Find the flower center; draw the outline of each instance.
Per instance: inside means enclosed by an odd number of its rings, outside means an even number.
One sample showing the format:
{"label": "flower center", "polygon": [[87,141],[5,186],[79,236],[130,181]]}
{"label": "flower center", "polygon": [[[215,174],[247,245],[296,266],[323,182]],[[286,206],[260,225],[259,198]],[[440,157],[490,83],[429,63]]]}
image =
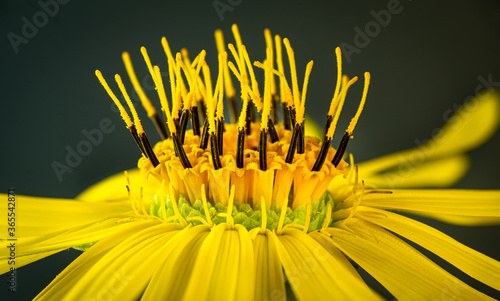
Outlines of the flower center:
{"label": "flower center", "polygon": [[[282,39],[276,35],[274,44],[269,30],[265,31],[267,47],[265,61],[252,63],[237,28],[234,24],[233,31],[237,45],[227,44],[235,63],[228,61],[221,30],[215,33],[219,53],[218,75],[214,86],[212,83],[210,69],[205,61],[206,51],[201,51],[192,62],[185,48],[174,57],[165,38],[161,40],[168,62],[171,102],[167,101],[167,94],[159,67],[152,64],[145,47],[140,49],[156,88],[164,117],[163,121],[140,86],[128,52],[122,55],[130,79],[144,107],[164,140],[151,147],[132,102],[119,75],[115,79],[132,115],[133,120],[105,81],[100,71],[96,71],[97,77],[120,111],[121,115],[144,156],[137,163],[145,180],[162,190],[151,203],[151,214],[169,221],[216,224],[224,220],[229,223],[239,223],[250,229],[260,222],[260,227],[280,231],[288,225],[300,225],[305,232],[345,218],[342,212],[354,206],[357,192],[340,197],[326,193],[329,183],[340,175],[347,176],[347,164],[342,158],[364,105],[371,75],[365,72],[365,84],[359,108],[344,134],[337,151],[330,146],[349,87],[358,79],[342,76],[341,48],[336,48],[337,66],[337,82],[327,115],[323,141],[305,136],[305,104],[308,84],[313,62],[307,64],[302,89],[299,89],[294,52],[287,38],[283,40],[290,66],[291,86],[286,78],[282,58]],[[254,72],[254,66],[264,71],[264,84],[261,90]],[[225,95],[233,123],[225,123],[223,102]],[[239,101],[232,81],[233,75],[240,83]],[[279,94],[276,81],[276,75],[279,79]],[[191,130],[186,130],[190,120]],[[238,116],[238,106],[242,110]]]}

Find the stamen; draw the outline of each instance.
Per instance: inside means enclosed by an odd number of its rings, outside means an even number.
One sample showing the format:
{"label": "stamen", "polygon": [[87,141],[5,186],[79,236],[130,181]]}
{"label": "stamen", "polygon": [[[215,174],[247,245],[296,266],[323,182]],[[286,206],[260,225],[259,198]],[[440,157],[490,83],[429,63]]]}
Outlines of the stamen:
{"label": "stamen", "polygon": [[263,109],[263,104],[261,100],[260,94],[257,81],[256,80],[252,64],[251,63],[245,46],[243,45],[242,44],[241,49],[246,65],[247,66],[251,81],[252,86],[252,90],[254,93],[256,97],[252,99],[258,111],[261,112]]}
{"label": "stamen", "polygon": [[331,144],[331,139],[327,137],[325,137],[325,140],[324,140],[320,151],[313,167],[311,170],[312,171],[319,171],[323,165],[327,156],[329,148],[330,148]]}
{"label": "stamen", "polygon": [[180,160],[183,167],[184,168],[192,168],[192,165],[191,165],[183,147],[183,145],[180,141],[178,136],[177,133],[172,133],[172,138],[174,145],[174,150],[177,156]]}
{"label": "stamen", "polygon": [[[352,133],[361,113],[365,103],[369,85],[370,81],[370,74],[366,71],[364,75],[365,77],[365,81],[362,99],[355,116],[351,121],[346,132],[342,138],[338,149],[332,161],[335,167],[337,167],[345,152],[350,138],[352,137]],[[347,86],[343,92],[342,98],[344,98],[348,88],[349,88],[349,82]],[[338,119],[337,114],[336,115],[336,119]],[[341,100],[343,103],[343,99]]]}
{"label": "stamen", "polygon": [[286,163],[290,164],[292,163],[295,152],[296,146],[297,146],[297,142],[300,132],[300,127],[298,126],[296,126],[293,128],[292,135],[289,147],[285,161]]}
{"label": "stamen", "polygon": [[330,204],[328,204],[326,216],[324,224],[321,230],[325,229],[329,226],[331,221],[332,207]]}
{"label": "stamen", "polygon": [[311,207],[310,200],[306,207],[306,217],[303,230],[304,233],[307,233],[309,228],[311,216]]}
{"label": "stamen", "polygon": [[260,170],[265,171],[267,170],[267,130],[263,128],[260,132],[258,149],[259,155],[259,164]]}
{"label": "stamen", "polygon": [[350,135],[347,131],[342,138],[342,139],[337,150],[333,159],[332,160],[332,164],[336,167],[337,167],[341,160],[344,154],[347,147],[348,142],[351,136]]}
{"label": "stamen", "polygon": [[[235,89],[234,88],[227,64],[224,67],[224,87],[225,93],[229,103],[229,107],[231,114],[231,120],[232,124],[237,122],[238,111],[236,103]],[[215,38],[218,51],[219,54],[225,51],[225,47],[224,38],[222,30],[218,29],[215,32]]]}
{"label": "stamen", "polygon": [[162,139],[168,139],[168,134],[165,125],[161,120],[156,110],[149,99],[145,94],[138,80],[134,69],[131,60],[129,52],[123,52],[122,57],[127,72],[130,80],[134,88],[140,99],[142,105],[146,111],[149,118],[152,120]]}
{"label": "stamen", "polygon": [[186,110],[183,110],[180,118],[179,127],[179,139],[182,145],[183,143],[184,145],[185,134],[187,126],[188,118],[189,120],[191,111],[188,109],[184,109]]}
{"label": "stamen", "polygon": [[230,191],[230,196],[228,202],[227,213],[226,218],[226,222],[230,227],[234,226],[234,220],[232,216],[232,212],[235,193],[235,185],[232,185]]}
{"label": "stamen", "polygon": [[261,229],[260,233],[263,234],[265,234],[267,226],[267,214],[265,200],[263,196],[261,196]]}
{"label": "stamen", "polygon": [[299,108],[300,104],[300,100],[298,84],[296,68],[295,60],[294,56],[294,52],[290,45],[289,41],[286,37],[283,41],[285,45],[289,61],[290,69],[292,80],[292,84],[293,94],[294,104],[296,108]]}
{"label": "stamen", "polygon": [[245,136],[245,132],[243,128],[238,128],[237,145],[236,160],[236,164],[238,168],[243,168],[244,166],[244,152]]}
{"label": "stamen", "polygon": [[211,149],[212,161],[215,170],[222,168],[222,166],[219,155],[218,144],[217,138],[215,134],[216,133],[210,133],[210,145]]}
{"label": "stamen", "polygon": [[355,116],[351,121],[348,127],[347,132],[351,135],[353,131],[362,111],[366,100],[367,95],[371,77],[369,72],[365,72],[364,75],[365,79],[363,92],[362,99]]}
{"label": "stamen", "polygon": [[286,215],[286,212],[288,208],[288,197],[286,198],[284,198],[284,200],[282,204],[281,205],[281,209],[280,216],[276,233],[277,235],[281,235],[283,230],[283,226]]}
{"label": "stamen", "polygon": [[[99,70],[96,70],[95,73],[99,80],[101,84],[105,89],[108,94],[118,108],[121,116],[125,122],[127,127],[141,151],[149,159],[149,153],[139,136],[135,126],[125,109],[116,96],[112,91]],[[157,160],[153,153],[154,159],[151,159],[151,163],[156,167],[157,164]]]}
{"label": "stamen", "polygon": [[174,58],[171,51],[170,47],[166,38],[167,37],[162,37],[161,42],[162,45],[165,53],[167,57],[168,63],[171,59],[172,61]]}
{"label": "stamen", "polygon": [[201,187],[201,192],[203,206],[206,220],[210,227],[211,229],[213,226],[212,219],[211,219],[208,208],[208,204],[206,195],[206,191],[205,184],[202,184]]}
{"label": "stamen", "polygon": [[[336,128],[337,123],[345,101],[346,96],[350,86],[356,82],[358,78],[356,77],[355,77],[350,80],[344,85],[343,84],[342,90],[339,97],[339,103],[335,112],[334,118],[330,124],[330,126],[327,131],[326,137],[330,139],[332,139]],[[347,80],[347,76],[343,76],[343,80]]]}
{"label": "stamen", "polygon": [[200,148],[204,150],[206,150],[206,149],[208,145],[208,140],[209,138],[208,133],[209,127],[209,123],[208,119],[205,119],[204,124],[201,135],[200,140]]}
{"label": "stamen", "polygon": [[95,74],[104,88],[112,100],[118,108],[121,116],[122,118],[125,122],[127,128],[129,128],[134,125],[133,124],[128,114],[115,95],[112,91],[107,83],[103,77],[101,71],[97,70],[96,69]]}
{"label": "stamen", "polygon": [[333,117],[334,114],[338,104],[339,99],[338,98],[339,96],[342,79],[342,63],[341,50],[338,46],[335,50],[336,57],[337,63],[337,79],[336,86],[333,97],[332,98],[329,110],[327,115]]}
{"label": "stamen", "polygon": [[302,155],[305,151],[305,141],[304,137],[305,133],[304,128],[305,101],[306,97],[309,78],[313,65],[313,61],[310,61],[306,68],[303,85],[301,102],[297,112],[296,119],[296,123],[300,128],[301,131],[299,137],[297,148],[297,153]]}
{"label": "stamen", "polygon": [[154,69],[152,69],[152,76],[155,82],[156,88],[157,91],[159,96],[162,109],[166,117],[166,121],[168,126],[168,128],[171,134],[176,134],[177,130],[177,128],[174,122],[170,113],[169,105],[167,100],[166,93],[164,88],[160,70],[158,66],[154,66]]}
{"label": "stamen", "polygon": [[198,111],[198,107],[197,105],[193,105],[192,107],[191,116],[191,126],[193,131],[193,135],[200,136],[200,127]]}
{"label": "stamen", "polygon": [[187,227],[187,223],[180,213],[178,208],[176,199],[175,198],[175,193],[174,188],[172,183],[169,183],[169,191],[170,193],[169,198],[172,203],[172,205],[175,215],[179,222],[183,227]]}
{"label": "stamen", "polygon": [[[237,45],[239,55],[238,55],[240,62],[244,64],[244,57],[242,51],[241,53],[242,41],[241,36],[239,32],[238,26],[235,24],[233,24],[231,28],[232,30],[233,35],[236,42],[236,47]],[[240,69],[241,74],[246,77],[246,71],[244,67],[242,68],[244,69]]]}

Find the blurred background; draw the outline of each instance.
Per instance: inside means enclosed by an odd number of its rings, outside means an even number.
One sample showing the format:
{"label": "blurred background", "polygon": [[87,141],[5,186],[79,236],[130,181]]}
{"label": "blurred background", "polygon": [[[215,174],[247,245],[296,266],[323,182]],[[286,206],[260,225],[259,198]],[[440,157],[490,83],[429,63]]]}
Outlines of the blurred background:
{"label": "blurred background", "polygon": [[[446,112],[460,106],[480,89],[500,88],[500,5],[499,1],[442,2],[401,0],[356,2],[318,1],[259,1],[237,0],[183,1],[10,0],[2,0],[0,4],[0,46],[2,127],[0,188],[4,194],[9,187],[15,187],[17,194],[49,197],[72,198],[92,184],[108,176],[136,166],[139,151],[93,72],[98,68],[110,82],[116,72],[122,75],[129,91],[131,90],[121,59],[121,52],[129,50],[140,80],[151,82],[139,51],[141,46],[146,46],[153,62],[166,69],[166,61],[160,42],[161,36],[166,36],[174,52],[187,47],[193,57],[202,49],[206,49],[209,65],[216,66],[216,50],[213,34],[217,28],[224,30],[226,42],[233,42],[230,26],[237,23],[252,60],[262,61],[265,55],[264,28],[270,28],[272,33],[289,38],[295,51],[300,82],[308,60],[314,60],[307,97],[306,113],[323,125],[336,80],[335,46],[343,45],[344,52],[344,73],[362,78],[363,71],[371,71],[372,81],[366,105],[348,149],[358,162],[396,151],[416,146],[418,142],[430,138],[433,131],[444,123]],[[6,278],[0,281],[0,299],[27,300],[35,296],[78,255],[78,251],[68,250],[17,270],[17,294],[7,292]],[[498,132],[482,147],[470,153],[472,165],[469,173],[454,187],[472,189],[499,189],[499,169],[500,136]],[[500,259],[499,227],[464,228],[421,219],[468,245],[496,259]],[[81,132],[95,130],[106,117],[114,128],[73,170],[58,177],[53,168],[53,162],[64,163],[69,147],[74,149],[85,137]],[[363,85],[361,79],[350,92],[338,129],[345,129],[359,102]],[[493,297],[500,298],[499,293],[473,280],[435,257],[430,257],[466,282]],[[160,139],[140,108],[149,138],[153,143]],[[157,101],[155,90],[151,86],[146,92],[153,101]],[[337,135],[333,145],[338,145],[341,134]],[[384,296],[389,296],[380,287],[375,286]]]}

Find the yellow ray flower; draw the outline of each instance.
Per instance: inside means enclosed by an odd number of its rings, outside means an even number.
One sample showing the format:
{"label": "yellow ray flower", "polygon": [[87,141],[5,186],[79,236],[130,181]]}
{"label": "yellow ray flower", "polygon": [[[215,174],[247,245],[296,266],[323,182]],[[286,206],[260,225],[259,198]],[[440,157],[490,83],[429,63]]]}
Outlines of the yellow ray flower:
{"label": "yellow ray flower", "polygon": [[[138,162],[138,168],[111,177],[89,188],[73,200],[19,196],[15,213],[22,217],[14,236],[2,238],[0,247],[0,272],[4,273],[69,248],[85,250],[37,296],[36,300],[112,299],[125,300],[287,300],[378,300],[382,298],[363,281],[356,269],[364,269],[398,300],[431,300],[444,297],[466,300],[491,299],[459,280],[408,244],[402,237],[434,253],[477,280],[500,291],[500,263],[462,244],[436,229],[392,211],[403,211],[462,225],[500,224],[500,191],[450,190],[414,190],[420,186],[444,187],[457,181],[465,172],[469,163],[465,153],[487,140],[498,127],[499,95],[492,92],[482,94],[458,112],[433,139],[416,148],[355,165],[351,154],[349,164],[343,159],[366,100],[371,76],[368,72],[363,75],[364,87],[359,106],[336,150],[331,144],[348,90],[359,78],[343,76],[340,48],[336,49],[337,75],[323,133],[305,118],[306,93],[313,62],[308,63],[303,79],[296,73],[295,56],[290,41],[265,31],[266,57],[253,62],[235,24],[232,29],[236,43],[226,46],[221,30],[215,33],[219,61],[214,81],[203,50],[191,61],[185,48],[174,56],[166,39],[162,40],[168,62],[169,86],[142,46],[141,52],[155,84],[164,121],[138,83],[129,53],[124,53],[123,58],[129,78],[142,103],[164,140],[152,147],[120,75],[114,77],[127,106],[123,105],[100,71],[95,74],[115,104],[143,155]],[[18,245],[14,265],[8,246],[13,240]],[[290,65],[289,75],[283,67],[283,45]],[[228,100],[231,116],[224,118],[223,98]],[[257,82],[256,71],[265,74],[263,83]],[[2,207],[2,217],[15,210]],[[10,226],[5,218],[0,223],[5,229]]]}

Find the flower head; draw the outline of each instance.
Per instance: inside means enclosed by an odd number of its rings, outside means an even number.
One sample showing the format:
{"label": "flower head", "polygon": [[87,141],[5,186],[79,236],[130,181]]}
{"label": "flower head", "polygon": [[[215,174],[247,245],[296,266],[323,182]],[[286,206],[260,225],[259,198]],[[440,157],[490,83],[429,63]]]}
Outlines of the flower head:
{"label": "flower head", "polygon": [[[155,300],[168,299],[260,300],[309,299],[382,299],[360,278],[355,266],[366,270],[397,299],[425,299],[445,296],[466,299],[488,299],[485,295],[462,282],[434,263],[392,232],[428,249],[479,281],[499,290],[500,263],[463,245],[435,229],[389,210],[396,209],[461,224],[496,224],[500,222],[499,191],[414,190],[392,189],[401,186],[429,185],[444,186],[459,178],[465,169],[464,152],[486,139],[497,126],[498,97],[490,92],[479,98],[475,112],[460,111],[463,122],[445,127],[428,145],[428,151],[411,150],[372,161],[355,165],[351,154],[348,165],[343,158],[367,97],[370,73],[364,73],[364,88],[359,107],[335,150],[330,144],[349,88],[357,79],[342,75],[341,50],[336,48],[337,78],[321,139],[307,136],[305,104],[312,61],[307,65],[301,89],[296,69],[294,53],[289,41],[266,31],[266,58],[252,63],[236,27],[232,27],[237,46],[227,44],[232,58],[230,62],[221,31],[215,33],[219,55],[216,81],[212,81],[209,67],[205,60],[206,52],[202,51],[191,61],[186,49],[173,56],[166,38],[161,40],[168,62],[169,86],[164,82],[160,68],[152,63],[144,46],[141,51],[157,91],[162,113],[158,113],[140,86],[128,53],[122,54],[128,75],[147,113],[164,139],[152,147],[119,74],[115,78],[130,115],[98,70],[95,74],[115,104],[142,153],[137,169],[110,178],[88,189],[75,200],[56,200],[25,197],[23,211],[28,222],[19,228],[19,244],[24,246],[19,262],[26,264],[70,247],[86,250],[42,292],[36,299],[106,298]],[[394,182],[394,171],[401,159],[418,155],[420,159],[413,174]],[[282,44],[286,47],[290,76],[284,70]],[[476,125],[472,138],[460,136],[472,123]],[[2,268],[7,267],[4,247],[0,252]],[[257,82],[257,70],[264,73],[264,84]],[[229,119],[224,114],[224,97],[229,105]],[[239,90],[237,94],[233,78],[237,79]],[[43,217],[42,226],[36,222]]]}

